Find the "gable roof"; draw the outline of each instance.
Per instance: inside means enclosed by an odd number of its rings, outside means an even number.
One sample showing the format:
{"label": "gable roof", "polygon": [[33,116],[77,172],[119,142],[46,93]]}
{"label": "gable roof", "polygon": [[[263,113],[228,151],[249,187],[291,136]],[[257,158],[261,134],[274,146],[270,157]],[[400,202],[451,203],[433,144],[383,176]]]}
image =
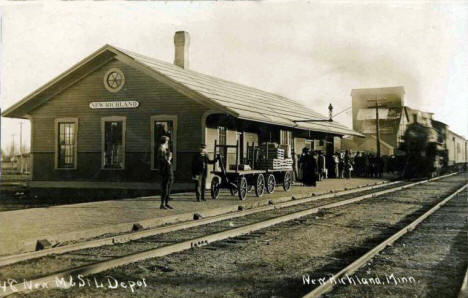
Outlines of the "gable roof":
{"label": "gable roof", "polygon": [[139,69],[158,80],[172,87],[186,96],[218,111],[226,113],[238,118],[314,131],[343,135],[364,136],[350,129],[343,125],[336,122],[294,122],[294,120],[314,119],[319,120],[326,120],[326,117],[291,99],[243,85],[182,68],[170,63],[162,61],[108,45],[107,44],[75,65],[65,72],[32,93],[2,113],[6,117],[26,118],[29,112],[78,81],[92,71],[113,59],[117,59]]}

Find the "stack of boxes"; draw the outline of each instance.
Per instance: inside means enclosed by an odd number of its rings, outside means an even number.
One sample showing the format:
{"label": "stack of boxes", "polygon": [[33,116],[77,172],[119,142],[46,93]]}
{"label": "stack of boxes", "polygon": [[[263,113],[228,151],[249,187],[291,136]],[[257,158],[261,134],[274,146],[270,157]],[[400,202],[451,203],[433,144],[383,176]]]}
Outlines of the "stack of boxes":
{"label": "stack of boxes", "polygon": [[259,162],[258,165],[259,169],[285,170],[289,170],[292,169],[293,160],[287,155],[288,151],[287,148],[282,148],[276,143],[264,143],[259,146],[260,152]]}

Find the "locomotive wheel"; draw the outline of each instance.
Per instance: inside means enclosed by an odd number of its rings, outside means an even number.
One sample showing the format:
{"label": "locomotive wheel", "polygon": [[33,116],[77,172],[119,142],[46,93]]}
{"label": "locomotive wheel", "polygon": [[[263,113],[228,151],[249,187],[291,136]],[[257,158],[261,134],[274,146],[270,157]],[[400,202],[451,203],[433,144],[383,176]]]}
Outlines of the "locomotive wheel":
{"label": "locomotive wheel", "polygon": [[244,200],[246,196],[248,188],[247,180],[245,177],[241,176],[238,181],[238,195],[240,200]]}
{"label": "locomotive wheel", "polygon": [[265,189],[265,179],[263,174],[258,174],[257,177],[255,187],[255,193],[257,197],[259,197],[263,196]]}
{"label": "locomotive wheel", "polygon": [[214,177],[211,182],[211,195],[212,199],[217,199],[219,197],[220,183],[219,177]]}
{"label": "locomotive wheel", "polygon": [[269,194],[273,193],[275,189],[276,184],[276,180],[274,175],[270,173],[267,179],[266,192]]}
{"label": "locomotive wheel", "polygon": [[283,182],[283,189],[288,192],[291,187],[291,183],[292,183],[291,179],[291,175],[290,172],[285,172]]}

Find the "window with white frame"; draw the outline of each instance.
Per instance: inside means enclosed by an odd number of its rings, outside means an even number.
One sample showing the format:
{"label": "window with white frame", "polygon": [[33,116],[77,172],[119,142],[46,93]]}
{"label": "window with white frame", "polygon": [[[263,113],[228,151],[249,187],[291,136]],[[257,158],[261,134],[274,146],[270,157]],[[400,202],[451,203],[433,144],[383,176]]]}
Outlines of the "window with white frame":
{"label": "window with white frame", "polygon": [[125,140],[126,122],[126,118],[121,116],[103,117],[101,121],[102,139],[102,169],[125,169]]}
{"label": "window with white frame", "polygon": [[56,133],[55,166],[56,169],[76,169],[77,163],[77,142],[78,122],[78,118],[60,118],[55,121],[56,125],[55,126]]}
{"label": "window with white frame", "polygon": [[161,145],[161,139],[164,135],[169,138],[169,149],[172,154],[172,160],[173,168],[176,169],[177,145],[177,115],[155,115],[151,117],[150,126],[151,124],[151,166],[152,170],[159,170],[159,161],[157,155],[158,150]]}

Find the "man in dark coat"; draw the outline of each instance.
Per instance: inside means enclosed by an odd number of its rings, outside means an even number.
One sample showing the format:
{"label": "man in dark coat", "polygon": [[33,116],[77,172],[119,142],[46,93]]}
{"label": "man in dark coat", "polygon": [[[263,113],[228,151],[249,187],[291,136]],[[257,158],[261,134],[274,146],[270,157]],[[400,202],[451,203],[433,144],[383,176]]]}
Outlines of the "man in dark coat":
{"label": "man in dark coat", "polygon": [[309,148],[305,147],[304,149],[303,147],[303,152],[300,158],[299,163],[302,170],[302,181],[305,186],[316,186],[316,182],[317,176],[316,174],[317,170],[317,160],[313,158],[312,154],[310,152]]}
{"label": "man in dark coat", "polygon": [[206,147],[203,143],[200,147],[200,152],[194,156],[192,163],[192,178],[195,182],[195,188],[197,201],[200,202],[200,200],[205,201],[205,195],[206,181],[208,170],[208,164],[214,164],[217,159],[211,160],[207,157],[206,151]]}
{"label": "man in dark coat", "polygon": [[299,156],[298,164],[301,171],[300,170],[301,176],[301,180],[304,186],[306,184],[307,174],[309,159],[309,148],[305,147],[304,147],[302,151],[302,153],[300,157]]}
{"label": "man in dark coat", "polygon": [[333,157],[332,167],[334,171],[334,177],[336,178],[340,178],[339,166],[340,160],[339,154],[338,152],[334,154],[333,153],[332,159]]}
{"label": "man in dark coat", "polygon": [[338,163],[339,169],[339,178],[344,178],[344,167],[345,169],[344,160],[344,156],[341,152],[338,156],[339,158],[339,165]]}
{"label": "man in dark coat", "polygon": [[158,147],[157,157],[159,165],[159,171],[161,178],[161,209],[174,209],[168,203],[174,178],[172,162],[172,154],[169,147],[169,137],[165,136],[162,136],[159,148]]}
{"label": "man in dark coat", "polygon": [[345,151],[344,162],[344,169],[345,177],[349,179],[350,177],[351,179],[351,173],[353,169],[353,159],[351,156],[349,151],[347,150]]}
{"label": "man in dark coat", "polygon": [[307,186],[316,186],[317,177],[318,172],[318,168],[317,157],[312,154],[308,153],[305,157],[304,170],[304,184]]}

